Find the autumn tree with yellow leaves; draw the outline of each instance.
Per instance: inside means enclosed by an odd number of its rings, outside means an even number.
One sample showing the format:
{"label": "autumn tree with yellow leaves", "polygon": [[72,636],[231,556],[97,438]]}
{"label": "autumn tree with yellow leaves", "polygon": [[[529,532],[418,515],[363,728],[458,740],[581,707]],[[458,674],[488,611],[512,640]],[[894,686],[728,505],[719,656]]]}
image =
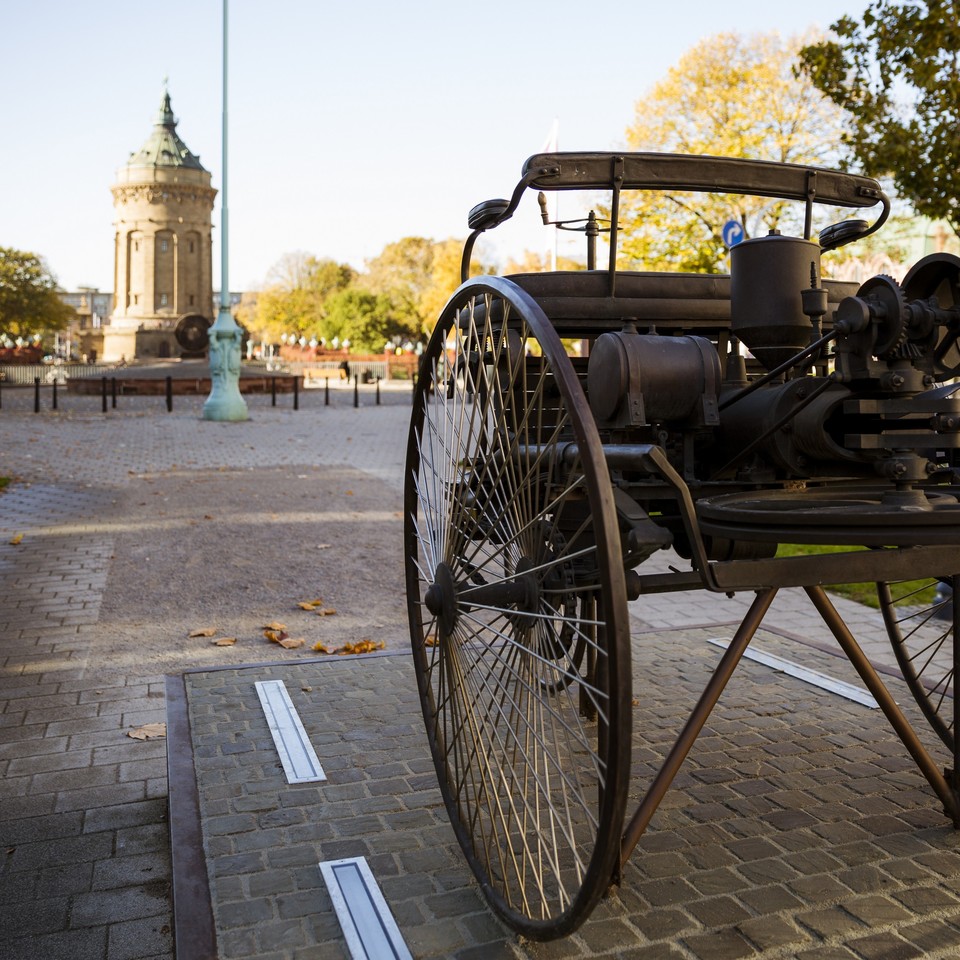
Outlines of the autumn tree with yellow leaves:
{"label": "autumn tree with yellow leaves", "polygon": [[[742,35],[727,33],[707,38],[691,49],[636,105],[635,120],[625,133],[630,150],[735,157],[826,166],[837,165],[844,112],[816,89],[809,77],[794,70],[799,50],[811,37],[782,39],[776,34]],[[721,235],[723,224],[732,218],[744,225],[747,237],[784,225],[787,205],[764,198],[665,192],[625,192],[619,213],[622,230],[619,253],[622,266],[638,269],[713,272],[725,270],[727,253]]]}

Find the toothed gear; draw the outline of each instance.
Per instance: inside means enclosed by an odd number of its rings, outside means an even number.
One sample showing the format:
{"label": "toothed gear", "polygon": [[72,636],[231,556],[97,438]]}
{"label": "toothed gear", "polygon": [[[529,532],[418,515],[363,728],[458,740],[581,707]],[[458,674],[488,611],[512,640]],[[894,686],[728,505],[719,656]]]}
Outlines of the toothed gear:
{"label": "toothed gear", "polygon": [[900,286],[895,279],[887,275],[879,274],[864,282],[857,294],[859,298],[882,307],[883,316],[877,317],[877,334],[874,351],[879,358],[888,359],[900,349],[907,340],[908,334],[906,299]]}

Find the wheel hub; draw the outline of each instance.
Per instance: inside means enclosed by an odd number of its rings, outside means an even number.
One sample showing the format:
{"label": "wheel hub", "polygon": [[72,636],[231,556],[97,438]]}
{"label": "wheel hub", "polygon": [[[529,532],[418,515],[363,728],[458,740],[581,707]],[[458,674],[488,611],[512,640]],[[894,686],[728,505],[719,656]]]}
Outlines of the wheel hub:
{"label": "wheel hub", "polygon": [[469,611],[472,607],[479,606],[498,608],[511,611],[510,618],[518,628],[526,628],[532,624],[532,618],[523,615],[538,611],[540,600],[540,589],[536,575],[528,572],[536,566],[530,558],[524,557],[517,562],[515,575],[508,579],[482,584],[462,583],[457,585],[450,567],[447,563],[438,563],[434,576],[434,580],[425,593],[424,603],[428,610],[437,620],[440,631],[445,636],[450,636],[456,624],[459,610]]}

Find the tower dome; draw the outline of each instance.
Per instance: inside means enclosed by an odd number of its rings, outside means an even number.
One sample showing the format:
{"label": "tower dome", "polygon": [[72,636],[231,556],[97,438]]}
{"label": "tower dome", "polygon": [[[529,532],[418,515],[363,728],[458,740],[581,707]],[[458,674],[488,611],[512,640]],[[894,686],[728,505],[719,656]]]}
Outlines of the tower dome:
{"label": "tower dome", "polygon": [[104,338],[104,359],[169,357],[181,354],[173,332],[179,320],[195,314],[212,323],[212,214],[216,190],[210,186],[211,176],[179,136],[169,94],[165,89],[151,134],[118,171],[112,190],[115,210],[115,309]]}

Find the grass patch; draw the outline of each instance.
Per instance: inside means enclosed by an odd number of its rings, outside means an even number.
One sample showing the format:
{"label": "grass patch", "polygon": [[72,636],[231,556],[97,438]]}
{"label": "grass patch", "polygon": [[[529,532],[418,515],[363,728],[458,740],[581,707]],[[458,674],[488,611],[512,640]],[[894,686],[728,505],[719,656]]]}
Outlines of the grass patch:
{"label": "grass patch", "polygon": [[[856,601],[875,609],[880,609],[875,582],[830,585],[826,587],[830,592]],[[912,607],[931,603],[934,598],[936,584],[927,579],[906,582],[898,585],[893,596],[902,596],[909,595],[907,601]],[[855,551],[868,549],[864,547],[850,547],[811,545],[783,544],[778,547],[777,556],[782,557],[821,555]]]}

